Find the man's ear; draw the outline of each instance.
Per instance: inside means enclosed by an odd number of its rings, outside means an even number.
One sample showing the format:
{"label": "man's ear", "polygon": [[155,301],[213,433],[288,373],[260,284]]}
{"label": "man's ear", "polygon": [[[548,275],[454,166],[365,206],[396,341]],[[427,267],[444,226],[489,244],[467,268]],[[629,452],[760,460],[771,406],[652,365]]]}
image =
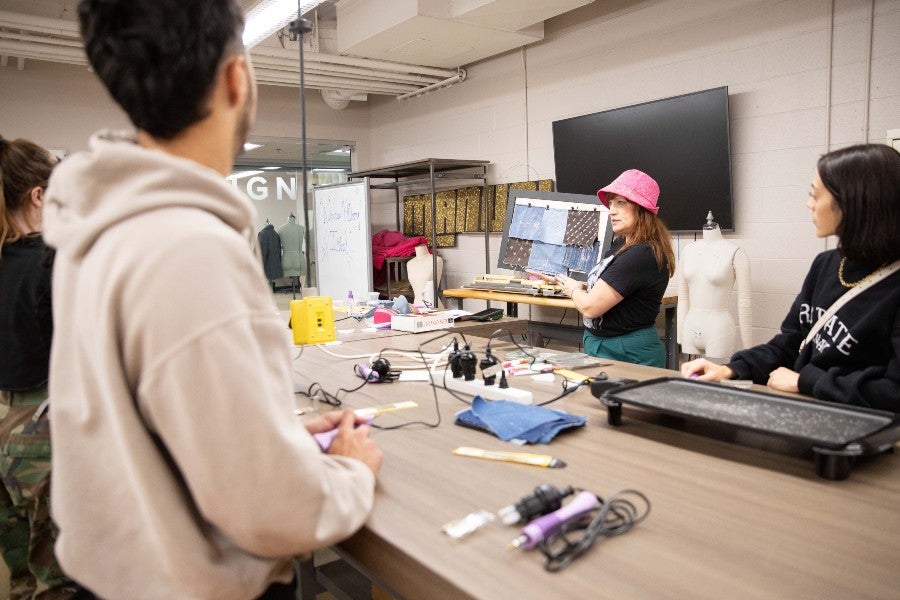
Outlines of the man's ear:
{"label": "man's ear", "polygon": [[247,101],[248,85],[248,68],[246,58],[242,55],[235,55],[228,60],[225,67],[225,79],[229,103],[232,107],[242,105]]}

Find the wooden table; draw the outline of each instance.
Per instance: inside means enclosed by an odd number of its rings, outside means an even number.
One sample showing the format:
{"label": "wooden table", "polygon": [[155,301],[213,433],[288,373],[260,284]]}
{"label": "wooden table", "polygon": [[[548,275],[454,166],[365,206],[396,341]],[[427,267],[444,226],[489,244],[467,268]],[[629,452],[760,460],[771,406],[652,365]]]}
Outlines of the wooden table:
{"label": "wooden table", "polygon": [[[406,335],[424,336],[423,339],[439,334],[442,330],[425,332],[418,334],[404,331],[387,329],[377,329],[366,326],[364,322],[351,318],[347,318],[347,312],[335,312],[336,341],[343,342],[385,338]],[[445,331],[460,332],[465,336],[488,337],[500,330],[499,336],[518,335],[528,334],[528,320],[505,316],[498,320],[484,322],[472,320],[454,322],[453,326]],[[279,311],[285,324],[290,320],[290,311]]]}
{"label": "wooden table", "polygon": [[[622,427],[608,426],[604,407],[584,388],[549,406],[588,417],[586,427],[559,436],[549,446],[529,447],[525,450],[552,454],[569,464],[565,469],[549,469],[453,456],[451,449],[464,445],[504,451],[518,448],[486,434],[453,425],[454,414],[467,406],[444,391],[437,392],[437,408],[429,383],[396,383],[369,385],[344,399],[348,407],[364,407],[410,398],[420,403],[418,408],[381,415],[375,423],[387,426],[415,420],[441,424],[435,428],[420,426],[372,433],[386,453],[372,514],[360,532],[338,546],[337,551],[396,597],[410,599],[501,599],[814,598],[896,598],[900,583],[900,457],[888,454],[861,461],[845,481],[829,481],[816,477],[810,457],[779,441],[719,430],[706,437],[693,424],[626,407]],[[480,509],[495,511],[518,500],[542,483],[583,488],[606,497],[629,487],[645,493],[653,504],[649,518],[626,534],[600,542],[560,574],[545,572],[540,554],[506,548],[520,530],[494,522],[461,541],[441,533],[441,525]],[[356,387],[349,366],[314,347],[306,348],[296,368],[330,389]],[[375,352],[388,345],[415,351],[424,335],[347,342],[344,353]],[[603,369],[610,375],[640,379],[672,373],[665,370],[615,362]],[[551,398],[560,391],[559,376],[553,385],[515,376],[511,383],[534,391],[536,402]],[[423,349],[438,350],[442,339]],[[494,350],[502,355],[503,349],[495,340]]]}
{"label": "wooden table", "polygon": [[[574,302],[569,298],[552,297],[486,290],[480,290],[465,288],[443,290],[444,297],[457,299],[458,308],[462,308],[462,300],[467,299],[475,299],[500,302],[507,302],[506,314],[510,316],[518,316],[518,304],[524,304],[562,308],[570,308],[576,311]],[[666,349],[666,368],[675,370],[679,369],[676,325],[678,296],[667,296],[662,299],[661,308],[664,312],[664,345]],[[544,332],[550,332],[548,337],[552,337],[554,331],[569,330],[573,328],[553,323],[541,323],[539,329]],[[540,345],[539,340],[531,339],[533,345]]]}

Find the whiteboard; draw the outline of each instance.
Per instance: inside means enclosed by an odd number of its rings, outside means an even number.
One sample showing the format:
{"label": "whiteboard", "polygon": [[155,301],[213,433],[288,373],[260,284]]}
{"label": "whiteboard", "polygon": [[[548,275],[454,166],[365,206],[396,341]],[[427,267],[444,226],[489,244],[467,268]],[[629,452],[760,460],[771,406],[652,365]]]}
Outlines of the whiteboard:
{"label": "whiteboard", "polygon": [[346,300],[350,290],[357,300],[365,298],[364,293],[370,291],[373,284],[371,240],[369,217],[369,179],[360,181],[313,188],[315,215],[315,229],[318,291],[320,295],[330,296],[335,300]]}

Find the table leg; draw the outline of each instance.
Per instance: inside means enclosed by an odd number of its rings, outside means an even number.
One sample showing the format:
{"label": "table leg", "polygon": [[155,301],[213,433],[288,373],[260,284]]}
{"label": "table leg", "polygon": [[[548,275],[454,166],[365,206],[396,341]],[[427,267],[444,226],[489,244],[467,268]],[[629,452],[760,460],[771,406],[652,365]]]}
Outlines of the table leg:
{"label": "table leg", "polygon": [[309,559],[300,559],[296,565],[296,572],[298,580],[298,600],[315,600],[319,587],[317,580],[314,560],[311,556]]}
{"label": "table leg", "polygon": [[678,359],[678,354],[677,341],[675,329],[676,306],[667,306],[664,311],[665,333],[666,360],[665,365],[667,369],[679,370]]}

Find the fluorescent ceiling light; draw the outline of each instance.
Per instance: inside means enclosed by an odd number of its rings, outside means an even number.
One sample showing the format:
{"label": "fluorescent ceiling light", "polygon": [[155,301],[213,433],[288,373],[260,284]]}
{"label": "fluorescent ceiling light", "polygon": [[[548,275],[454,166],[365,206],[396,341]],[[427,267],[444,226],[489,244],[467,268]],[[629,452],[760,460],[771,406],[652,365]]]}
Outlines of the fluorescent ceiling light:
{"label": "fluorescent ceiling light", "polygon": [[277,166],[266,166],[264,167],[259,167],[263,170],[278,170],[282,168],[283,167]]}
{"label": "fluorescent ceiling light", "polygon": [[351,152],[349,148],[339,148],[334,150],[326,152],[325,154],[336,155],[341,155],[350,154],[350,151]]}
{"label": "fluorescent ceiling light", "polygon": [[279,30],[296,18],[298,11],[301,16],[321,4],[325,0],[310,0],[298,2],[297,0],[263,0],[246,13],[246,20],[243,38],[244,46],[249,49]]}
{"label": "fluorescent ceiling light", "polygon": [[344,172],[348,169],[340,168],[315,168],[311,169],[314,172]]}
{"label": "fluorescent ceiling light", "polygon": [[250,143],[249,142],[243,144],[243,151],[247,152],[260,147],[262,146],[262,144]]}
{"label": "fluorescent ceiling light", "polygon": [[248,171],[236,172],[225,178],[227,179],[234,180],[259,174],[264,171],[258,170],[250,170]]}

